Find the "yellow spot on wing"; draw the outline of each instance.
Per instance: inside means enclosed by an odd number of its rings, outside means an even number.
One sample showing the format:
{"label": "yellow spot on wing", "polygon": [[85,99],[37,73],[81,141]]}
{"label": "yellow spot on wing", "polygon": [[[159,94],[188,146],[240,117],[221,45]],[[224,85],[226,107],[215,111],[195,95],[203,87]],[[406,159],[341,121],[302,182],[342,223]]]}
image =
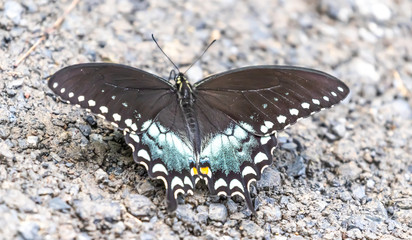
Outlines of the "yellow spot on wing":
{"label": "yellow spot on wing", "polygon": [[197,168],[193,167],[193,171],[194,175],[198,175],[198,173]]}
{"label": "yellow spot on wing", "polygon": [[207,175],[209,171],[209,167],[201,167],[200,170],[201,173],[205,175]]}

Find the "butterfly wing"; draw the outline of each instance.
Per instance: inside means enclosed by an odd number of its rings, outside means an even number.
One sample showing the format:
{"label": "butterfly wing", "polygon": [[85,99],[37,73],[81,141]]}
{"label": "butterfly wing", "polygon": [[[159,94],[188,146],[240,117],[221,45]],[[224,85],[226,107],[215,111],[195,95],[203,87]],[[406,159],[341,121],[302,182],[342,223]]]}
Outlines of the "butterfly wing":
{"label": "butterfly wing", "polygon": [[207,179],[210,191],[225,195],[239,195],[244,197],[250,209],[254,212],[249,194],[249,183],[260,179],[263,169],[272,163],[272,153],[277,144],[276,137],[276,131],[281,130],[300,119],[308,116],[322,109],[330,107],[344,99],[349,92],[349,88],[342,82],[334,77],[322,72],[305,68],[274,66],[258,66],[238,69],[211,76],[194,85],[199,123],[201,127],[201,135],[202,146],[200,157],[201,166],[209,167],[207,174],[200,174]]}
{"label": "butterfly wing", "polygon": [[326,73],[310,69],[304,68],[284,66],[253,66],[234,70],[211,76],[195,84],[194,87],[196,94],[201,96],[210,106],[223,112],[229,117],[238,123],[243,122],[253,127],[247,131],[259,136],[267,136],[272,134],[276,131],[281,130],[294,123],[300,119],[308,116],[325,108],[329,108],[343,100],[349,94],[349,88],[340,80]]}
{"label": "butterfly wing", "polygon": [[199,174],[206,182],[211,193],[219,195],[227,195],[231,196],[238,195],[244,198],[250,210],[254,212],[254,210],[250,195],[250,183],[259,180],[264,169],[266,167],[272,163],[272,153],[277,144],[275,135],[263,137],[257,136],[245,130],[246,128],[250,128],[247,123],[242,122],[239,124],[223,112],[217,109],[213,108],[203,99],[201,95],[197,95],[195,106],[201,134],[201,149],[199,157]]}
{"label": "butterfly wing", "polygon": [[172,210],[176,208],[176,198],[178,193],[192,193],[195,179],[190,172],[194,165],[193,150],[188,140],[182,113],[178,104],[177,95],[173,86],[161,78],[138,69],[118,64],[102,63],[92,63],[69,66],[55,73],[50,79],[48,84],[51,89],[64,100],[90,110],[99,116],[108,120],[115,126],[124,130],[126,143],[132,148],[135,161],[145,166],[150,177],[163,180],[167,191],[168,207]]}
{"label": "butterfly wing", "polygon": [[176,98],[168,104],[169,105],[160,111],[156,118],[151,121],[146,131],[140,134],[128,133],[125,134],[126,143],[132,148],[134,159],[139,163],[145,166],[148,171],[149,176],[153,178],[161,179],[165,185],[168,204],[168,208],[171,212],[177,208],[177,195],[180,193],[187,194],[193,194],[193,189],[195,185],[197,176],[191,171],[195,166],[195,158],[193,148],[191,143],[187,136],[186,128],[184,118],[182,112]]}
{"label": "butterfly wing", "polygon": [[146,130],[150,121],[175,98],[173,85],[161,78],[141,70],[123,65],[107,63],[90,63],[74,65],[64,68],[55,73],[50,79],[48,83],[49,88],[51,89],[64,100],[87,109],[101,117],[111,122],[114,126],[138,133],[140,133]]}

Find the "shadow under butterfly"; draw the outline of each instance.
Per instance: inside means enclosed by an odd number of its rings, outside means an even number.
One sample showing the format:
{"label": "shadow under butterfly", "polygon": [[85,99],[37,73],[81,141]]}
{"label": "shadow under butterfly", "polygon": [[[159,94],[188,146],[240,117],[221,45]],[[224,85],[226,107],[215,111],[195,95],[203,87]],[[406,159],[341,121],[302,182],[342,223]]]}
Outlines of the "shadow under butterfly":
{"label": "shadow under butterfly", "polygon": [[134,160],[146,168],[150,177],[163,180],[166,190],[168,209],[172,211],[176,209],[178,193],[193,194],[194,187],[200,179],[204,180],[212,194],[233,196],[238,195],[245,199],[249,209],[255,214],[249,191],[251,183],[260,179],[264,169],[272,163],[273,152],[277,144],[276,133],[295,123],[299,120],[326,108],[330,108],[344,99],[351,90],[340,80],[323,72],[306,68],[287,66],[254,66],[236,69],[210,76],[192,85],[181,71],[174,77],[174,85],[162,78],[139,69],[119,64],[105,63],[88,63],[69,66],[58,71],[50,79],[48,83],[49,88],[64,100],[72,104],[88,109],[124,132],[126,142],[132,150]]}

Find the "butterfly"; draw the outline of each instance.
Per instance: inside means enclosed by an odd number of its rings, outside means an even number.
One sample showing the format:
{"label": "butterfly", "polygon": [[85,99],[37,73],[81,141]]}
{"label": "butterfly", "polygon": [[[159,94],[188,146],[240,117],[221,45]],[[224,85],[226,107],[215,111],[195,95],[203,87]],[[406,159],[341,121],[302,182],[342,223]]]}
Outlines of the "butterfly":
{"label": "butterfly", "polygon": [[69,66],[60,70],[50,77],[48,87],[63,100],[89,110],[98,116],[111,122],[113,126],[123,131],[125,141],[132,150],[134,160],[145,167],[150,177],[162,180],[165,184],[168,209],[172,211],[177,208],[177,198],[179,194],[192,194],[197,182],[203,179],[212,195],[238,196],[242,197],[251,211],[255,213],[250,194],[250,185],[261,178],[263,170],[273,162],[273,152],[277,145],[276,134],[290,125],[323,109],[331,107],[343,100],[349,94],[349,88],[340,80],[324,72],[301,67],[268,65],[239,68],[210,76],[192,85],[183,73],[176,74],[172,83],[160,77],[139,69],[124,65],[109,63],[89,63]]}

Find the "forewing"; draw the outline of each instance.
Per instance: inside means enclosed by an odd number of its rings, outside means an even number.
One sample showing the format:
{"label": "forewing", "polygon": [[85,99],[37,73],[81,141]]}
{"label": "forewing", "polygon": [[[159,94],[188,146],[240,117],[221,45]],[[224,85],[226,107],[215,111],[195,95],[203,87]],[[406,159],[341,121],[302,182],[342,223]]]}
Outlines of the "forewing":
{"label": "forewing", "polygon": [[195,92],[196,96],[203,99],[210,107],[218,109],[238,124],[242,122],[251,126],[251,129],[245,129],[258,136],[267,136],[272,134],[276,131],[281,130],[301,119],[321,110],[325,108],[329,108],[343,100],[349,94],[349,88],[340,80],[326,73],[310,69],[305,68],[281,66],[257,66],[253,67],[242,68],[211,76],[194,85]]}
{"label": "forewing", "polygon": [[141,70],[123,65],[107,63],[91,63],[87,64],[80,64],[67,67],[60,70],[51,77],[48,83],[49,88],[64,100],[84,108],[88,109],[111,122],[114,126],[138,133],[147,130],[141,126],[149,121],[155,118],[158,113],[169,104],[169,102],[175,99],[174,87],[166,81],[161,78]]}
{"label": "forewing", "polygon": [[64,100],[90,110],[99,116],[111,121],[113,125],[124,130],[126,143],[132,148],[134,160],[146,167],[150,177],[160,179],[165,183],[168,206],[171,211],[177,208],[176,198],[178,193],[193,193],[195,178],[191,173],[194,163],[193,150],[187,136],[182,113],[178,104],[177,95],[173,86],[161,78],[138,69],[116,64],[98,63],[94,64],[80,64],[67,67],[55,73],[50,79],[48,84],[51,89]]}

